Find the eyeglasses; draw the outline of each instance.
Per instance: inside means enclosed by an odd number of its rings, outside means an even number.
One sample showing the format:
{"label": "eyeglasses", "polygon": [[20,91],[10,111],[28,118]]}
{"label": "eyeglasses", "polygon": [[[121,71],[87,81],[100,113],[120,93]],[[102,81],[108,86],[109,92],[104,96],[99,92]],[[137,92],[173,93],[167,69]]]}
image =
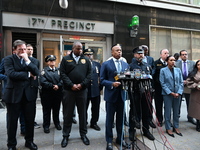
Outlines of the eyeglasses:
{"label": "eyeglasses", "polygon": [[34,50],[32,49],[26,49],[32,51]]}
{"label": "eyeglasses", "polygon": [[25,51],[26,51],[26,49],[20,48],[16,50]]}
{"label": "eyeglasses", "polygon": [[186,55],[187,57],[187,54],[181,54],[182,56]]}

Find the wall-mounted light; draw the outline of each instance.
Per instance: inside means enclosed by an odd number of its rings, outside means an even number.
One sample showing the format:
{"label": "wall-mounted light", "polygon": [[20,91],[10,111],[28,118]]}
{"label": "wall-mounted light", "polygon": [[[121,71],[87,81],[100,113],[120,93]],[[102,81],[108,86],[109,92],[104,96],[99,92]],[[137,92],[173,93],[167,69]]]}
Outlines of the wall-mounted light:
{"label": "wall-mounted light", "polygon": [[61,8],[66,9],[67,9],[68,5],[68,1],[66,0],[59,0],[59,4]]}

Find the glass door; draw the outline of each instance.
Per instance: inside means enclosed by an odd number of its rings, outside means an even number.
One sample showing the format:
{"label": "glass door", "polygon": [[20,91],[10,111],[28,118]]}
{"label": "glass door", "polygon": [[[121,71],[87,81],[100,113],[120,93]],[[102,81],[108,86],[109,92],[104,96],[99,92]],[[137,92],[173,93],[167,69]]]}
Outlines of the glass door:
{"label": "glass door", "polygon": [[88,49],[89,48],[94,50],[94,55],[93,53],[94,59],[94,61],[96,61],[100,63],[104,62],[103,61],[103,56],[104,52],[103,54],[104,50],[105,52],[106,46],[103,42],[102,44],[96,43],[98,44],[92,43],[85,43],[85,49]]}

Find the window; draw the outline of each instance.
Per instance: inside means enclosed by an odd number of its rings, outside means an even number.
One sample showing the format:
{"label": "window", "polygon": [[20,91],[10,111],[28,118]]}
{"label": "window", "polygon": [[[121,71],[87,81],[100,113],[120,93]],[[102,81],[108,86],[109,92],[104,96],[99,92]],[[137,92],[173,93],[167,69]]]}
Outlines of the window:
{"label": "window", "polygon": [[171,55],[174,55],[174,53],[179,53],[181,49],[182,51],[183,49],[187,50],[188,54],[188,59],[196,61],[196,60],[200,59],[200,31],[193,31],[187,30],[175,29],[159,27],[151,27],[150,36],[150,56],[154,57],[155,61],[156,60],[160,57],[160,50],[165,48],[168,49]]}

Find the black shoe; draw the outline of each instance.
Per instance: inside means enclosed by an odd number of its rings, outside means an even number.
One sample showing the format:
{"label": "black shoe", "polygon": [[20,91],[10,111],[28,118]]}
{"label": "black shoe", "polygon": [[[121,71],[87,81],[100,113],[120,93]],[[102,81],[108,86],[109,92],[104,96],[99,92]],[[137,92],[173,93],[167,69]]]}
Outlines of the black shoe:
{"label": "black shoe", "polygon": [[107,143],[107,145],[106,150],[113,150],[113,144],[111,143]]}
{"label": "black shoe", "polygon": [[156,128],[156,125],[151,121],[149,121],[149,125],[153,128]]}
{"label": "black shoe", "polygon": [[129,126],[129,123],[126,121],[124,121],[124,125],[127,126]]}
{"label": "black shoe", "polygon": [[183,136],[182,133],[178,132],[177,131],[174,127],[173,129],[173,133],[174,131],[177,135],[182,136]]}
{"label": "black shoe", "polygon": [[200,128],[196,128],[196,131],[200,132]]}
{"label": "black shoe", "polygon": [[121,145],[122,143],[122,147],[127,148],[130,146],[123,140],[122,142],[120,141],[116,141],[117,144]]}
{"label": "black shoe", "polygon": [[90,145],[90,142],[86,135],[82,136],[81,135],[81,139],[85,145]]}
{"label": "black shoe", "polygon": [[25,147],[29,148],[31,150],[37,150],[38,148],[36,144],[32,142],[25,142]]}
{"label": "black shoe", "polygon": [[192,118],[188,119],[188,123],[189,122],[193,124],[196,125],[196,121]]}
{"label": "black shoe", "polygon": [[135,135],[136,133],[136,129],[132,130],[134,131],[129,131],[129,139],[132,141],[136,141],[137,140]]}
{"label": "black shoe", "polygon": [[147,130],[148,131],[145,131],[143,135],[145,136],[150,140],[155,140],[154,136]]}
{"label": "black shoe", "polygon": [[170,134],[167,129],[166,132],[169,136],[174,137],[175,137],[174,134]]}
{"label": "black shoe", "polygon": [[8,150],[16,150],[16,147],[9,147]]}
{"label": "black shoe", "polygon": [[68,137],[63,137],[63,139],[61,143],[61,147],[63,148],[67,146],[68,144]]}
{"label": "black shoe", "polygon": [[196,131],[200,132],[200,122],[197,118],[196,125]]}
{"label": "black shoe", "polygon": [[34,128],[37,129],[41,127],[39,126],[41,125],[37,124],[37,122],[34,122]]}
{"label": "black shoe", "polygon": [[93,125],[90,125],[90,127],[98,131],[102,130],[101,129],[97,124]]}
{"label": "black shoe", "polygon": [[74,117],[72,123],[77,124],[76,118],[75,120]]}
{"label": "black shoe", "polygon": [[47,127],[44,128],[44,133],[50,133],[50,129]]}
{"label": "black shoe", "polygon": [[62,126],[61,128],[60,124],[56,124],[55,127],[57,130],[62,130]]}

